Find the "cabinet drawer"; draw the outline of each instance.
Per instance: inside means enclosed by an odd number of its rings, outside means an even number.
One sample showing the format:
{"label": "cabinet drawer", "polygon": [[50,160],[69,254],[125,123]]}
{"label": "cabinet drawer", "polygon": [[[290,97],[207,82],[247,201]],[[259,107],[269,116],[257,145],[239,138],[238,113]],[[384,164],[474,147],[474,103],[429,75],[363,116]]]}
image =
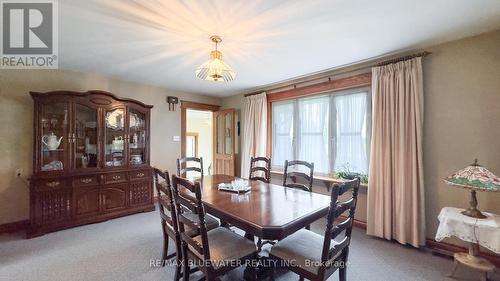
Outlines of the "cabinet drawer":
{"label": "cabinet drawer", "polygon": [[121,183],[126,182],[127,180],[127,178],[126,173],[110,173],[104,175],[104,184]]}
{"label": "cabinet drawer", "polygon": [[63,179],[46,179],[42,180],[37,180],[35,183],[35,188],[38,189],[42,190],[51,189],[57,189],[64,188],[65,186],[65,180]]}
{"label": "cabinet drawer", "polygon": [[146,179],[151,177],[151,171],[149,170],[139,170],[141,171],[137,171],[129,172],[129,175],[131,180],[138,179]]}
{"label": "cabinet drawer", "polygon": [[73,179],[72,184],[74,187],[85,186],[94,186],[99,184],[97,176],[89,175],[90,176],[86,176],[76,177]]}

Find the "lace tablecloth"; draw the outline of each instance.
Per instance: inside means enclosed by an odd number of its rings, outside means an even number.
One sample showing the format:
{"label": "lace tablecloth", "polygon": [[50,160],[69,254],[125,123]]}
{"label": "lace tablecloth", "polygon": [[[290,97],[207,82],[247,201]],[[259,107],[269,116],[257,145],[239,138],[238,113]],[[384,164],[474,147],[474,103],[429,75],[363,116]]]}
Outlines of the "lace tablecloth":
{"label": "lace tablecloth", "polygon": [[500,216],[485,212],[482,213],[488,217],[484,219],[479,219],[466,216],[460,213],[465,209],[449,207],[444,207],[441,211],[438,217],[440,224],[436,234],[435,240],[440,241],[448,237],[454,236],[464,241],[469,242],[476,243],[500,255]]}

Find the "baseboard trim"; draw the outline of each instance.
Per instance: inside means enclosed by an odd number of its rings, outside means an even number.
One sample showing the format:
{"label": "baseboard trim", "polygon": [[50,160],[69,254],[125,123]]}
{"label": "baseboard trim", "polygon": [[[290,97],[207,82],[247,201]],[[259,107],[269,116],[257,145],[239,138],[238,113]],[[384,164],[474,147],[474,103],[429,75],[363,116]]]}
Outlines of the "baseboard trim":
{"label": "baseboard trim", "polygon": [[24,231],[28,229],[29,225],[29,220],[21,220],[23,221],[12,222],[10,223],[0,224],[0,234],[9,233],[20,231]]}
{"label": "baseboard trim", "polygon": [[[460,252],[468,252],[468,249],[460,246],[444,242],[438,242],[433,239],[427,238],[426,241],[426,246],[433,254],[442,256],[453,257],[454,254]],[[500,256],[495,255],[485,252],[480,252],[480,256],[492,262],[498,267],[500,267]]]}

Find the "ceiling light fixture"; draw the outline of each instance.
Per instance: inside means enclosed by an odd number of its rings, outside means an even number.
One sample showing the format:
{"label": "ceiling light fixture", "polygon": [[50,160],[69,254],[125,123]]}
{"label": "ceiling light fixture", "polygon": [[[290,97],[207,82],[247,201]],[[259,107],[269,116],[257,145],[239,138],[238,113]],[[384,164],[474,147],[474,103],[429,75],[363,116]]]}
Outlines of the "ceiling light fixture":
{"label": "ceiling light fixture", "polygon": [[203,80],[219,82],[217,81],[224,81],[226,82],[234,80],[237,75],[235,71],[222,60],[222,53],[217,49],[218,43],[222,42],[222,39],[218,35],[214,35],[210,37],[211,41],[215,43],[215,50],[210,52],[210,59],[204,63],[196,69],[195,73],[197,77]]}

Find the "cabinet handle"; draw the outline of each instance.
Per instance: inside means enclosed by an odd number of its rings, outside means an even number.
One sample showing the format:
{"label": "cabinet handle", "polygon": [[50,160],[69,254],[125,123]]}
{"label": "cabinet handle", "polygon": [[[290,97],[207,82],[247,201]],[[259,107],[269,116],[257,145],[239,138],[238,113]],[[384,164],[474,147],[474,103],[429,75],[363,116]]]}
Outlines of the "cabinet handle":
{"label": "cabinet handle", "polygon": [[118,180],[122,178],[120,177],[122,176],[116,175],[112,177],[114,180]]}
{"label": "cabinet handle", "polygon": [[93,181],[92,180],[91,178],[84,178],[86,179],[81,179],[81,182],[87,184]]}
{"label": "cabinet handle", "polygon": [[144,173],[139,173],[138,172],[137,177],[143,177],[144,175]]}
{"label": "cabinet handle", "polygon": [[60,185],[60,182],[56,181],[52,181],[54,182],[47,182],[46,185],[50,187],[56,187]]}

